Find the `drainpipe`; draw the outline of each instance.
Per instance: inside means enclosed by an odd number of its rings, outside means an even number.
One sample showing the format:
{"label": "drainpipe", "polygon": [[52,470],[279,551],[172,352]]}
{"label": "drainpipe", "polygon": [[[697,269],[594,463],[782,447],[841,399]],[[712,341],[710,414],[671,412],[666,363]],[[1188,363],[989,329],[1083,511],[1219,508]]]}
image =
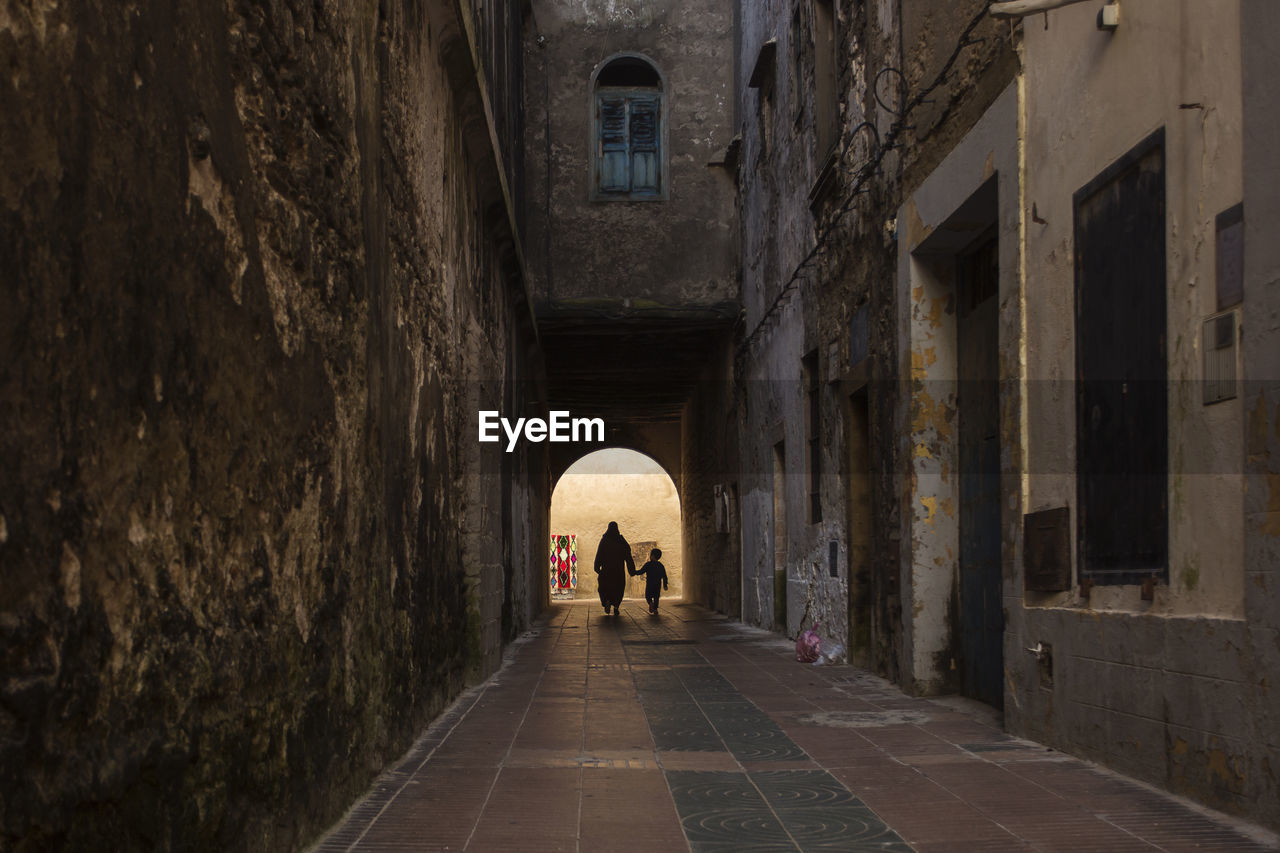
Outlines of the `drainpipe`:
{"label": "drainpipe", "polygon": [[1006,0],[1006,2],[993,2],[989,8],[989,13],[995,18],[1019,18],[1036,13],[1043,12],[1081,2],[1085,0]]}

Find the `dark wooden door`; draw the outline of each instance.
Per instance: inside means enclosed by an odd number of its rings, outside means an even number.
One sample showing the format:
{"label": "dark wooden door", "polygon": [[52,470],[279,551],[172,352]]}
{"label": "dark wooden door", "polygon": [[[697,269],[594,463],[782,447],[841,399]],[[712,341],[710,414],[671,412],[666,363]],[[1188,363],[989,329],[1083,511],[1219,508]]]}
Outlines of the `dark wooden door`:
{"label": "dark wooden door", "polygon": [[998,707],[1002,707],[1003,659],[1003,621],[1001,569],[998,362],[998,243],[993,237],[958,259],[957,293],[958,307],[959,446],[960,534],[960,646],[962,665],[962,691],[967,695]]}
{"label": "dark wooden door", "polygon": [[1100,583],[1132,583],[1153,575],[1167,577],[1167,418],[1165,212],[1165,176],[1162,133],[1158,132],[1080,191],[1075,196],[1078,526],[1080,573]]}

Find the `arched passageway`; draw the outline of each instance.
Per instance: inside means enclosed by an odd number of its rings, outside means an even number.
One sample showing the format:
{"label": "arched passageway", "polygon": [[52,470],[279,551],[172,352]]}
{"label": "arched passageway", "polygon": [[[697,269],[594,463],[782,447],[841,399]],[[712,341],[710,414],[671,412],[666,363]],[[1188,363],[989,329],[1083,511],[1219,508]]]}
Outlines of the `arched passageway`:
{"label": "arched passageway", "polygon": [[[551,532],[549,572],[550,592],[552,600],[594,599],[598,591],[592,566],[598,542],[608,523],[615,520],[631,546],[637,569],[648,559],[651,549],[658,548],[671,585],[663,598],[679,598],[683,590],[682,527],[680,498],[675,482],[657,461],[637,451],[621,448],[610,448],[586,454],[568,467],[556,483],[551,501],[550,524]],[[644,577],[628,578],[626,598],[644,598]]]}

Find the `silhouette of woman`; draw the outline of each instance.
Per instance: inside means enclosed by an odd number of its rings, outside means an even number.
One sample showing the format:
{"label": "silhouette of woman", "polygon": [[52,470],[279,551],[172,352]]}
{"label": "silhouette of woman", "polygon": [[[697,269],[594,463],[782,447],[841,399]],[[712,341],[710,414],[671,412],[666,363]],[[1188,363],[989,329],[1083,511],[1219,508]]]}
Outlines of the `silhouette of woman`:
{"label": "silhouette of woman", "polygon": [[600,540],[594,563],[594,569],[598,576],[598,589],[601,602],[607,615],[612,607],[615,616],[625,593],[626,573],[634,575],[636,570],[630,546],[620,532],[616,522],[610,522],[606,531]]}

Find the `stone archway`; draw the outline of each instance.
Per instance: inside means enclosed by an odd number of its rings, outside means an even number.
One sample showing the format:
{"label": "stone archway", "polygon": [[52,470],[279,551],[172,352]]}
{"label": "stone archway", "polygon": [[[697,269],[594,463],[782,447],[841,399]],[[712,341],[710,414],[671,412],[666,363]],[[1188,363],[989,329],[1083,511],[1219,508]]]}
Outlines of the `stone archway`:
{"label": "stone archway", "polygon": [[[657,459],[630,448],[612,447],[582,455],[558,477],[552,496],[550,518],[552,570],[557,552],[573,561],[576,577],[571,589],[563,583],[564,570],[550,573],[552,599],[594,599],[597,591],[591,568],[598,541],[610,521],[616,521],[631,545],[637,568],[644,563],[653,547],[662,550],[661,560],[669,573],[670,587],[663,597],[679,597],[683,591],[683,538],[680,495],[674,480]],[[627,598],[644,598],[644,578],[628,579]]]}

